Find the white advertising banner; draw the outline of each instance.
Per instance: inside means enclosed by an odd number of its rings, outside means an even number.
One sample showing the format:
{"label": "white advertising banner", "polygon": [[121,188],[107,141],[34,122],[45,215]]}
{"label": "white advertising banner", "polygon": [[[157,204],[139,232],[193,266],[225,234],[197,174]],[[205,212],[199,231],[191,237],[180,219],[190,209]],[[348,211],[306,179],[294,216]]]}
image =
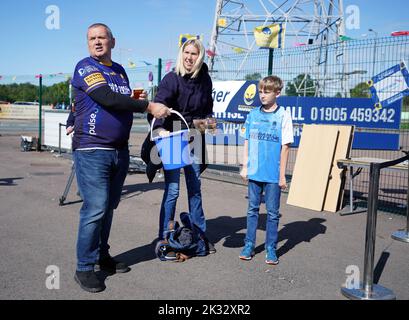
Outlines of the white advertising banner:
{"label": "white advertising banner", "polygon": [[[66,129],[65,125],[69,114],[68,112],[62,112],[44,111],[44,135],[43,144],[50,147],[59,148],[59,130],[61,131],[61,148],[64,149],[71,150],[71,135],[66,136]],[[65,126],[61,126],[61,130],[59,125],[60,123]]]}

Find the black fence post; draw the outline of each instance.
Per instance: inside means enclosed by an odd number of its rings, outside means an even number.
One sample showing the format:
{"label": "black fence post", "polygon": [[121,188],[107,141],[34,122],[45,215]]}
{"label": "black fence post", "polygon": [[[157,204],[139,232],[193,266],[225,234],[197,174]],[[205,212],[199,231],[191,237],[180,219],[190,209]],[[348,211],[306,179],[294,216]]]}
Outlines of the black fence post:
{"label": "black fence post", "polygon": [[274,49],[275,48],[269,48],[268,69],[268,74],[269,76],[272,75],[273,67]]}

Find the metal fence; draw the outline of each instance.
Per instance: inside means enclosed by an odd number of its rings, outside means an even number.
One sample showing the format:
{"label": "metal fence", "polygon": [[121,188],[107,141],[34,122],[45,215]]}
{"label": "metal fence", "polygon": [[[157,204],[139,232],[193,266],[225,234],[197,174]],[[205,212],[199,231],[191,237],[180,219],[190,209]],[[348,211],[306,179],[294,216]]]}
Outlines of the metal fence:
{"label": "metal fence", "polygon": [[[228,80],[246,80],[259,79],[271,73],[277,75],[282,78],[285,84],[283,95],[314,96],[321,97],[369,97],[369,91],[365,83],[374,75],[398,63],[402,60],[409,61],[409,36],[342,41],[327,45],[308,45],[284,49],[275,49],[271,51],[262,49],[249,53],[239,53],[215,57],[214,68],[211,73],[213,81]],[[379,198],[381,208],[397,212],[404,212],[406,205],[406,191],[408,187],[407,173],[391,172],[386,171],[381,173]],[[153,96],[155,87],[161,78],[175,66],[175,56],[171,59],[159,59],[157,63],[141,67],[132,68],[125,66],[132,87],[141,86],[151,91]],[[351,157],[372,157],[391,160],[398,158],[404,154],[400,151],[366,150],[359,150],[353,149]],[[360,198],[366,201],[368,189],[369,175],[364,171],[354,179],[354,192]],[[409,150],[409,120],[401,121],[399,133],[401,150]],[[10,84],[16,82],[30,82],[35,84],[39,81],[34,75],[24,76],[11,76],[2,76],[0,84]],[[43,85],[49,86],[62,81],[67,81],[73,74],[59,74],[43,75]],[[290,153],[287,175],[291,176],[296,159],[297,149],[293,148]],[[409,99],[403,99],[402,111],[409,112]],[[238,165],[229,169],[219,165],[218,170],[229,170],[238,173]],[[377,132],[390,133],[394,130],[381,129]],[[356,128],[357,131],[368,129]],[[66,93],[68,98],[68,87]]]}
{"label": "metal fence", "polygon": [[[403,60],[409,61],[409,36],[402,37],[390,37],[359,40],[342,41],[325,46],[311,45],[271,51],[263,49],[251,53],[233,54],[221,57],[216,57],[212,76],[213,80],[242,80],[259,79],[269,74],[269,61],[271,73],[279,76],[285,83],[284,95],[312,96],[323,97],[369,97],[369,90],[366,83],[372,76],[385,70]],[[379,196],[381,209],[404,213],[407,204],[406,193],[408,186],[408,173],[387,171],[381,173]],[[400,151],[368,150],[359,150],[353,149],[350,157],[371,157],[392,160],[405,155]],[[354,179],[354,195],[359,199],[367,200],[369,173],[364,171]],[[402,121],[399,132],[401,150],[409,150],[409,124]],[[291,176],[297,153],[297,149],[291,149],[286,173]],[[402,111],[409,111],[408,100],[404,99]],[[387,130],[383,129],[375,131],[385,133],[396,133],[396,130]],[[356,131],[364,131],[364,128],[356,128]],[[349,181],[346,181],[346,189],[348,190]]]}

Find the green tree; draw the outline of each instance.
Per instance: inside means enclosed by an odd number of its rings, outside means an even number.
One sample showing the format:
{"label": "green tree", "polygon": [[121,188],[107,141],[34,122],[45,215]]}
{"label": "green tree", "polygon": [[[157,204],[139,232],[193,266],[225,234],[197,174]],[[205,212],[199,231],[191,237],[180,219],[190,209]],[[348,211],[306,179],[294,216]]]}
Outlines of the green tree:
{"label": "green tree", "polygon": [[[28,83],[18,84],[14,83],[12,84],[4,85],[0,85],[0,101],[7,101],[12,103],[18,101],[38,101],[39,87],[35,85]],[[43,86],[43,92],[42,96],[43,100],[43,104],[55,104],[64,102],[67,106],[69,103],[69,86],[70,80],[68,80],[63,82],[57,83],[51,86]]]}
{"label": "green tree", "polygon": [[370,98],[371,96],[368,84],[365,82],[360,82],[362,83],[358,83],[354,88],[350,90],[350,95],[351,97],[360,98]]}
{"label": "green tree", "polygon": [[245,80],[247,81],[252,80],[260,80],[262,77],[260,73],[256,72],[257,73],[248,74],[245,76]]}
{"label": "green tree", "polygon": [[300,74],[295,78],[294,78],[292,82],[288,82],[286,87],[285,92],[287,96],[315,96],[316,88],[315,82],[311,77],[309,74]]}
{"label": "green tree", "polygon": [[68,81],[60,82],[48,87],[43,87],[43,103],[46,104],[53,104],[60,103],[64,102],[67,106],[69,103],[69,86],[70,80],[66,80]]}

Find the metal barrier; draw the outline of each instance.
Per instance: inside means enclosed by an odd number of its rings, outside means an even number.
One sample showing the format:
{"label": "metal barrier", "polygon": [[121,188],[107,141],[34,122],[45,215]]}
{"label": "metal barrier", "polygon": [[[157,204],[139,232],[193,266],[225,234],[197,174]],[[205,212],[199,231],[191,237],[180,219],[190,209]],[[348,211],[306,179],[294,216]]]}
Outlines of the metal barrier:
{"label": "metal barrier", "polygon": [[61,156],[61,127],[66,127],[66,124],[60,123],[59,124],[59,140],[58,145],[59,153]]}
{"label": "metal barrier", "polygon": [[[409,169],[408,171],[408,183],[407,200],[406,213],[407,217],[406,230],[404,231],[399,231],[399,230],[393,233],[391,237],[396,240],[409,243]],[[409,152],[405,151],[405,152],[408,158],[409,156]],[[409,164],[408,162],[408,166],[409,168]]]}
{"label": "metal barrier", "polygon": [[[297,47],[290,47],[274,50],[272,74],[280,76],[286,84],[281,95],[293,96],[346,97],[369,97],[369,92],[366,83],[372,76],[386,69],[404,59],[408,61],[409,43],[409,35],[399,37],[387,37],[336,42],[326,45],[308,45]],[[213,81],[229,80],[257,80],[268,75],[269,50],[257,50],[250,53],[230,54],[215,58],[214,70],[211,74]],[[380,200],[379,204],[383,210],[400,214],[404,213],[406,200],[404,191],[407,179],[406,172],[396,172],[381,172],[379,196]],[[380,150],[369,150],[353,149],[350,157],[369,157],[387,159],[395,159],[400,157],[400,151]],[[382,129],[377,132],[388,134],[400,133],[400,146],[405,150],[409,148],[409,123],[402,119],[400,129]],[[355,198],[367,202],[367,181],[362,174],[354,179]],[[291,175],[295,162],[297,149],[291,148],[286,173]],[[409,111],[409,97],[404,97],[402,111]],[[369,128],[356,128],[356,131],[365,131]],[[350,185],[350,175],[345,182]],[[322,52],[329,54],[323,58]]]}
{"label": "metal barrier", "polygon": [[[397,298],[391,290],[377,284],[373,284],[374,262],[375,243],[378,201],[379,180],[381,169],[387,168],[396,165],[409,159],[408,154],[404,157],[390,161],[378,163],[370,163],[370,176],[368,196],[368,207],[366,233],[364,261],[364,280],[362,284],[359,288],[354,288],[342,287],[341,292],[346,298],[357,300],[393,300]],[[409,197],[409,189],[408,192],[408,199]]]}

